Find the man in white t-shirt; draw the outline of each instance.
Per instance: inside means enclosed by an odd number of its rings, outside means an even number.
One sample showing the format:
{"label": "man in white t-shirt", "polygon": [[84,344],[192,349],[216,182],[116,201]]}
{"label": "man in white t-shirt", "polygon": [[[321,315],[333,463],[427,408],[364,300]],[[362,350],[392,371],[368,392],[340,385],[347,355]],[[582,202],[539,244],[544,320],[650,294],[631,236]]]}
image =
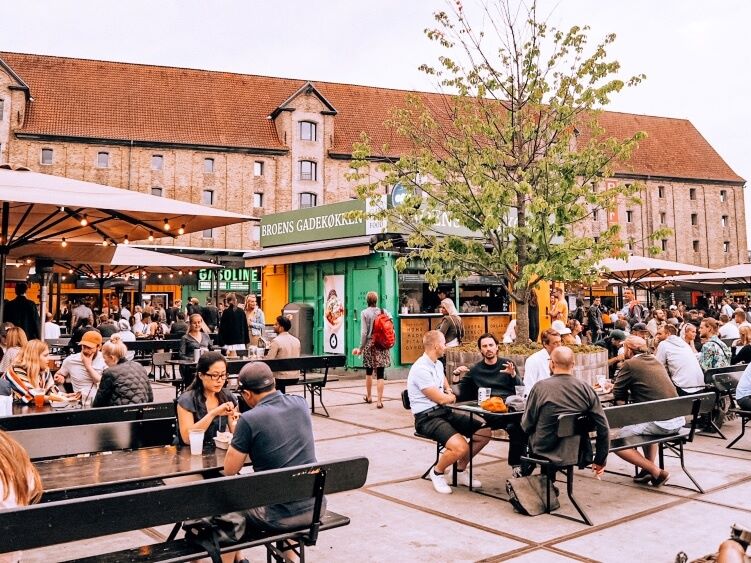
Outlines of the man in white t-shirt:
{"label": "man in white t-shirt", "polygon": [[81,352],[69,356],[65,358],[61,367],[54,377],[56,384],[62,384],[67,380],[71,383],[74,392],[80,392],[82,401],[84,406],[89,406],[95,397],[97,388],[102,376],[102,372],[106,367],[103,357],[99,351],[102,344],[102,336],[97,330],[91,330],[83,334],[80,342]]}
{"label": "man in white t-shirt", "polygon": [[528,396],[535,383],[551,376],[550,365],[550,355],[554,349],[561,345],[561,337],[560,333],[552,329],[547,329],[541,334],[541,340],[544,348],[529,356],[525,362],[525,368],[523,380],[525,388],[525,396]]}
{"label": "man in white t-shirt", "polygon": [[[444,449],[436,464],[429,472],[435,490],[440,493],[449,495],[452,491],[443,474],[450,465],[457,464],[457,483],[466,486],[470,485],[469,475],[465,470],[469,462],[469,446],[466,438],[472,438],[472,455],[479,453],[490,440],[489,428],[481,429],[484,422],[445,406],[457,401],[445,376],[443,365],[438,359],[444,355],[446,347],[445,337],[442,332],[435,330],[426,333],[423,338],[424,353],[411,367],[408,375],[407,386],[411,410],[415,418],[415,428],[419,434],[429,437],[444,445]],[[481,487],[481,483],[473,478],[471,483],[472,487]]]}
{"label": "man in white t-shirt", "polygon": [[44,327],[44,339],[59,339],[61,332],[60,326],[53,322],[53,317],[51,313],[47,312],[45,317],[46,321]]}
{"label": "man in white t-shirt", "polygon": [[723,313],[720,315],[719,322],[720,320],[719,337],[722,339],[735,339],[740,338],[740,334],[738,326],[733,322],[731,322],[731,317]]}
{"label": "man in white t-shirt", "polygon": [[658,361],[665,366],[670,377],[677,389],[679,395],[685,395],[697,392],[704,388],[704,377],[703,372],[695,353],[685,341],[677,336],[677,330],[674,325],[668,324],[659,329],[656,339],[658,343],[655,356]]}

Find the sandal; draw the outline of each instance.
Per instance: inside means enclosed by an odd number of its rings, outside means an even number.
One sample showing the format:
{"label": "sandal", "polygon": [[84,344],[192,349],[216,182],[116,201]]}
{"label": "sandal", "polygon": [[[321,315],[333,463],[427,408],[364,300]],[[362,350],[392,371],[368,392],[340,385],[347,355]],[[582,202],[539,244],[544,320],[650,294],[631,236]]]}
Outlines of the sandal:
{"label": "sandal", "polygon": [[379,401],[377,403],[377,408],[380,409],[384,407],[383,403]]}
{"label": "sandal", "polygon": [[363,401],[366,403],[371,404],[373,400],[366,395],[364,396],[363,397]]}

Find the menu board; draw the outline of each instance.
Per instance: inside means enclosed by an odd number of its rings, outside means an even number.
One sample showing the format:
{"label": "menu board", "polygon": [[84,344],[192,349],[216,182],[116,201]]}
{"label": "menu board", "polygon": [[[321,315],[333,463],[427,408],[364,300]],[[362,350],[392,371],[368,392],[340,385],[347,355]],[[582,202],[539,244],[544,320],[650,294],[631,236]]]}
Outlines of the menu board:
{"label": "menu board", "polygon": [[402,364],[409,364],[413,363],[422,355],[424,350],[422,341],[423,337],[429,326],[428,319],[424,318],[400,318],[400,358]]}
{"label": "menu board", "polygon": [[462,316],[464,331],[463,343],[473,342],[477,342],[480,336],[486,332],[485,325],[486,316]]}
{"label": "menu board", "polygon": [[510,321],[511,317],[506,315],[501,315],[497,316],[488,316],[488,332],[492,333],[501,342],[508,326]]}

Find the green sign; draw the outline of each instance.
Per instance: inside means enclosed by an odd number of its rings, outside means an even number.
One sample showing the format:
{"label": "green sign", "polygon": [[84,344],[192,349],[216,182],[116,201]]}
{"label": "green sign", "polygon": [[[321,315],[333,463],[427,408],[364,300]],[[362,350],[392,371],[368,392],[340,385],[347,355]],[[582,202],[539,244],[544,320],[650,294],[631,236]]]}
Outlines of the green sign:
{"label": "green sign", "polygon": [[[261,287],[261,281],[260,268],[253,268],[249,269],[241,268],[236,269],[225,269],[217,271],[220,290],[250,293],[260,293]],[[217,289],[214,281],[214,272],[211,270],[203,269],[198,271],[198,290],[205,291]]]}
{"label": "green sign", "polygon": [[299,243],[362,236],[383,231],[377,223],[364,218],[352,219],[345,216],[348,212],[357,211],[366,211],[366,202],[359,200],[349,200],[343,202],[311,208],[304,209],[268,215],[264,215],[261,219],[261,229],[260,242],[262,248]]}

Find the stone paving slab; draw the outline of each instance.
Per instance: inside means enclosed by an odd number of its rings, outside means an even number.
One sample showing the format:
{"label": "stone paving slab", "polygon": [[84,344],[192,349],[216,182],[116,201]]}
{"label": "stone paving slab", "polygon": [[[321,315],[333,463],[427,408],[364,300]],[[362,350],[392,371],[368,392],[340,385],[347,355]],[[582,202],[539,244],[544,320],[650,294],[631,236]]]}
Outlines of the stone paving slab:
{"label": "stone paving slab", "polygon": [[512,563],[564,563],[577,561],[581,561],[580,559],[576,559],[559,554],[545,549],[535,548],[519,556],[503,560]]}
{"label": "stone paving slab", "polygon": [[386,404],[383,409],[379,409],[375,408],[375,403],[370,405],[363,403],[359,403],[355,405],[336,406],[328,409],[331,417],[336,420],[369,426],[383,430],[410,427],[414,426],[414,419],[411,414],[403,409],[401,405],[393,401]]}
{"label": "stone paving slab", "polygon": [[[743,520],[743,522],[751,524],[751,481],[745,483],[729,487],[722,490],[707,494],[697,498],[697,500],[708,501],[724,505],[733,508],[741,509],[749,511]],[[751,479],[751,474],[748,475]]]}

